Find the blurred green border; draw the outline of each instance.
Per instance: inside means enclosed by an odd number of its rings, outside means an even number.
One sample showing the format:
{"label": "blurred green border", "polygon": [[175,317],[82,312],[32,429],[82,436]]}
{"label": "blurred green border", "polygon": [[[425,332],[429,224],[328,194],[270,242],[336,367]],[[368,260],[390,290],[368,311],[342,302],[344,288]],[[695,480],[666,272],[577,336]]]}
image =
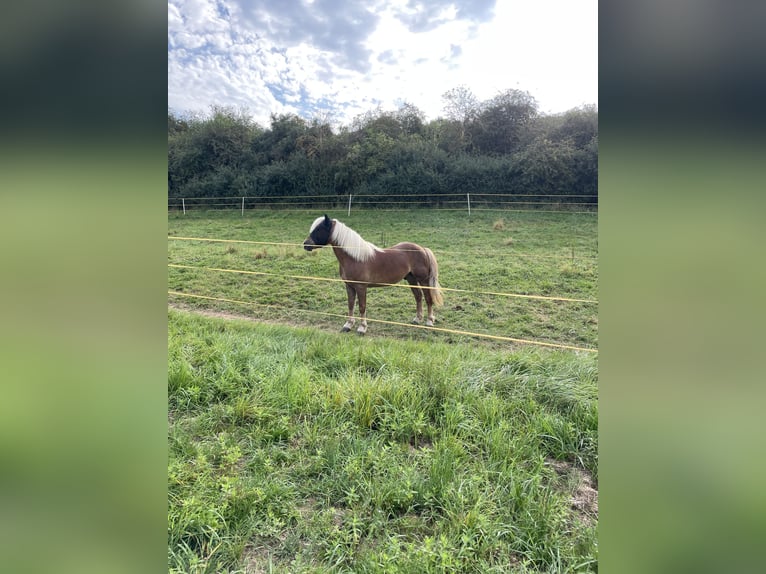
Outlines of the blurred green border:
{"label": "blurred green border", "polygon": [[118,153],[88,145],[56,150],[19,150],[0,159],[1,198],[0,259],[3,275],[1,363],[5,381],[0,410],[0,462],[4,511],[0,520],[0,550],[10,571],[21,572],[41,564],[54,566],[57,572],[145,571],[164,566],[166,531],[166,211],[164,147],[152,140],[135,147],[119,146]]}
{"label": "blurred green border", "polygon": [[694,572],[755,571],[760,563],[760,541],[766,532],[765,462],[756,453],[764,452],[763,416],[759,412],[766,401],[759,347],[764,306],[757,304],[766,287],[764,260],[764,208],[763,143],[727,127],[702,132],[695,125],[649,130],[630,129],[606,122],[601,127],[599,240],[600,244],[600,520],[599,525],[600,567],[606,572]]}
{"label": "blurred green border", "polygon": [[166,243],[166,7],[162,5],[85,1],[77,4],[44,0],[11,9],[4,20],[3,36],[0,154],[1,369],[4,389],[0,403],[0,475],[3,511],[0,517],[0,550],[6,570],[16,572],[134,572],[166,569],[167,398]]}

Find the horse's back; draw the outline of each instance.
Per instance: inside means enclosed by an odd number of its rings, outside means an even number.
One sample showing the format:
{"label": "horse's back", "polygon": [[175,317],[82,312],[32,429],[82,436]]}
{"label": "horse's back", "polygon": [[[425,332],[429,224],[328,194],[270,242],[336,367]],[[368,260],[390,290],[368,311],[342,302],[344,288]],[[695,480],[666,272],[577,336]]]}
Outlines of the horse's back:
{"label": "horse's back", "polygon": [[410,242],[401,242],[388,249],[392,250],[396,250],[400,251],[407,252],[419,253],[424,251],[424,248],[414,243]]}
{"label": "horse's back", "polygon": [[427,249],[417,244],[410,242],[401,242],[388,249],[392,252],[396,252],[407,261],[411,272],[420,280],[428,276],[431,268],[430,260]]}

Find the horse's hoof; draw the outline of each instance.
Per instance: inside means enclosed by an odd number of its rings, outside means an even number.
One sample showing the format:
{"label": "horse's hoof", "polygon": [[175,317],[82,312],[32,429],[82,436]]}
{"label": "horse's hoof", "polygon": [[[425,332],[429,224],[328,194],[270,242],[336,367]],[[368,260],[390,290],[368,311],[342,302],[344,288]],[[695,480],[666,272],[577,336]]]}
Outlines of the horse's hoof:
{"label": "horse's hoof", "polygon": [[412,319],[411,324],[418,325],[419,325],[421,321],[417,317]]}
{"label": "horse's hoof", "polygon": [[344,326],[343,326],[341,330],[341,332],[349,332],[351,330],[350,327]]}
{"label": "horse's hoof", "polygon": [[427,320],[426,322],[426,326],[428,327],[432,327],[434,326],[434,322],[431,320]]}

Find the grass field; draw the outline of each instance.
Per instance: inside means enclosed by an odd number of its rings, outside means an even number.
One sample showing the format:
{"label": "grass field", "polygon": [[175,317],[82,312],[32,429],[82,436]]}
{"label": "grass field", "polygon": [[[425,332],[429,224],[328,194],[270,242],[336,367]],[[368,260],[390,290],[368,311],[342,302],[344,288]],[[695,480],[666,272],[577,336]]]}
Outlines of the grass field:
{"label": "grass field", "polygon": [[[169,263],[192,266],[258,271],[269,275],[248,275],[169,267],[169,290],[242,302],[235,303],[170,296],[169,322],[169,457],[168,564],[171,572],[409,573],[484,572],[597,572],[597,528],[598,422],[596,353],[562,350],[372,322],[367,337],[338,333],[345,313],[345,288],[339,283],[280,278],[279,274],[337,278],[337,262],[329,248],[307,253],[300,246],[318,212],[197,212],[169,214],[168,235],[279,243],[283,245],[168,240]],[[597,299],[597,218],[590,214],[482,212],[423,211],[331,213],[381,247],[407,239],[432,248],[439,260],[441,285],[472,292],[445,292],[445,305],[437,311],[437,327],[592,348],[597,347],[597,305],[589,303],[552,302],[476,293],[482,291]],[[393,287],[373,290],[368,296],[368,318],[407,323],[415,313],[410,291]],[[241,320],[198,315],[203,311],[236,316]]]}
{"label": "grass field", "polygon": [[205,317],[173,309],[169,311],[169,458],[168,563],[171,572],[363,572],[367,573],[526,572],[585,572],[597,570],[596,499],[598,409],[596,354],[524,346],[507,352],[476,344],[402,340],[394,337],[359,337],[320,330]]}
{"label": "grass field", "polygon": [[[563,297],[586,300],[597,300],[597,218],[594,214],[482,211],[468,217],[465,212],[441,210],[365,211],[332,214],[378,246],[385,247],[401,241],[412,241],[431,248],[439,261],[441,286],[470,292],[444,292],[445,305],[437,311],[437,327],[448,329],[590,348],[598,347],[598,305],[591,303],[536,300],[480,293],[487,292]],[[314,326],[329,331],[339,330],[346,312],[346,294],[342,283],[286,278],[282,276],[309,276],[338,279],[337,262],[330,248],[307,252],[301,247],[313,219],[322,213],[294,211],[265,211],[240,213],[236,211],[201,211],[169,214],[168,236],[257,241],[283,245],[168,240],[169,263],[196,267],[219,268],[259,272],[267,275],[236,274],[193,269],[169,268],[169,290],[245,302],[241,304],[170,296],[171,304],[222,311],[302,326]],[[408,323],[414,317],[415,301],[407,288],[392,287],[371,290],[368,295],[369,336],[382,335],[423,340],[488,342],[480,339],[373,322],[377,320]]]}

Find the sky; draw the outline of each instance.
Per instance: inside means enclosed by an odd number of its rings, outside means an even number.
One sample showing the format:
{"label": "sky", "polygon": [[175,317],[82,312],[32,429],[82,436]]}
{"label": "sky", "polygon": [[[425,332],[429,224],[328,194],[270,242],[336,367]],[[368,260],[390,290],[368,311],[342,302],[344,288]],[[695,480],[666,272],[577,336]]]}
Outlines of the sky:
{"label": "sky", "polygon": [[445,116],[443,93],[459,86],[466,86],[480,102],[509,89],[526,90],[536,99],[540,113],[559,113],[584,104],[598,104],[598,0],[168,0],[168,107],[177,113],[208,113],[214,104],[242,109],[263,127],[269,127],[271,114],[295,113],[307,119],[319,118],[337,125],[348,125],[355,116],[380,108],[390,112],[409,102],[424,112],[427,121]]}

